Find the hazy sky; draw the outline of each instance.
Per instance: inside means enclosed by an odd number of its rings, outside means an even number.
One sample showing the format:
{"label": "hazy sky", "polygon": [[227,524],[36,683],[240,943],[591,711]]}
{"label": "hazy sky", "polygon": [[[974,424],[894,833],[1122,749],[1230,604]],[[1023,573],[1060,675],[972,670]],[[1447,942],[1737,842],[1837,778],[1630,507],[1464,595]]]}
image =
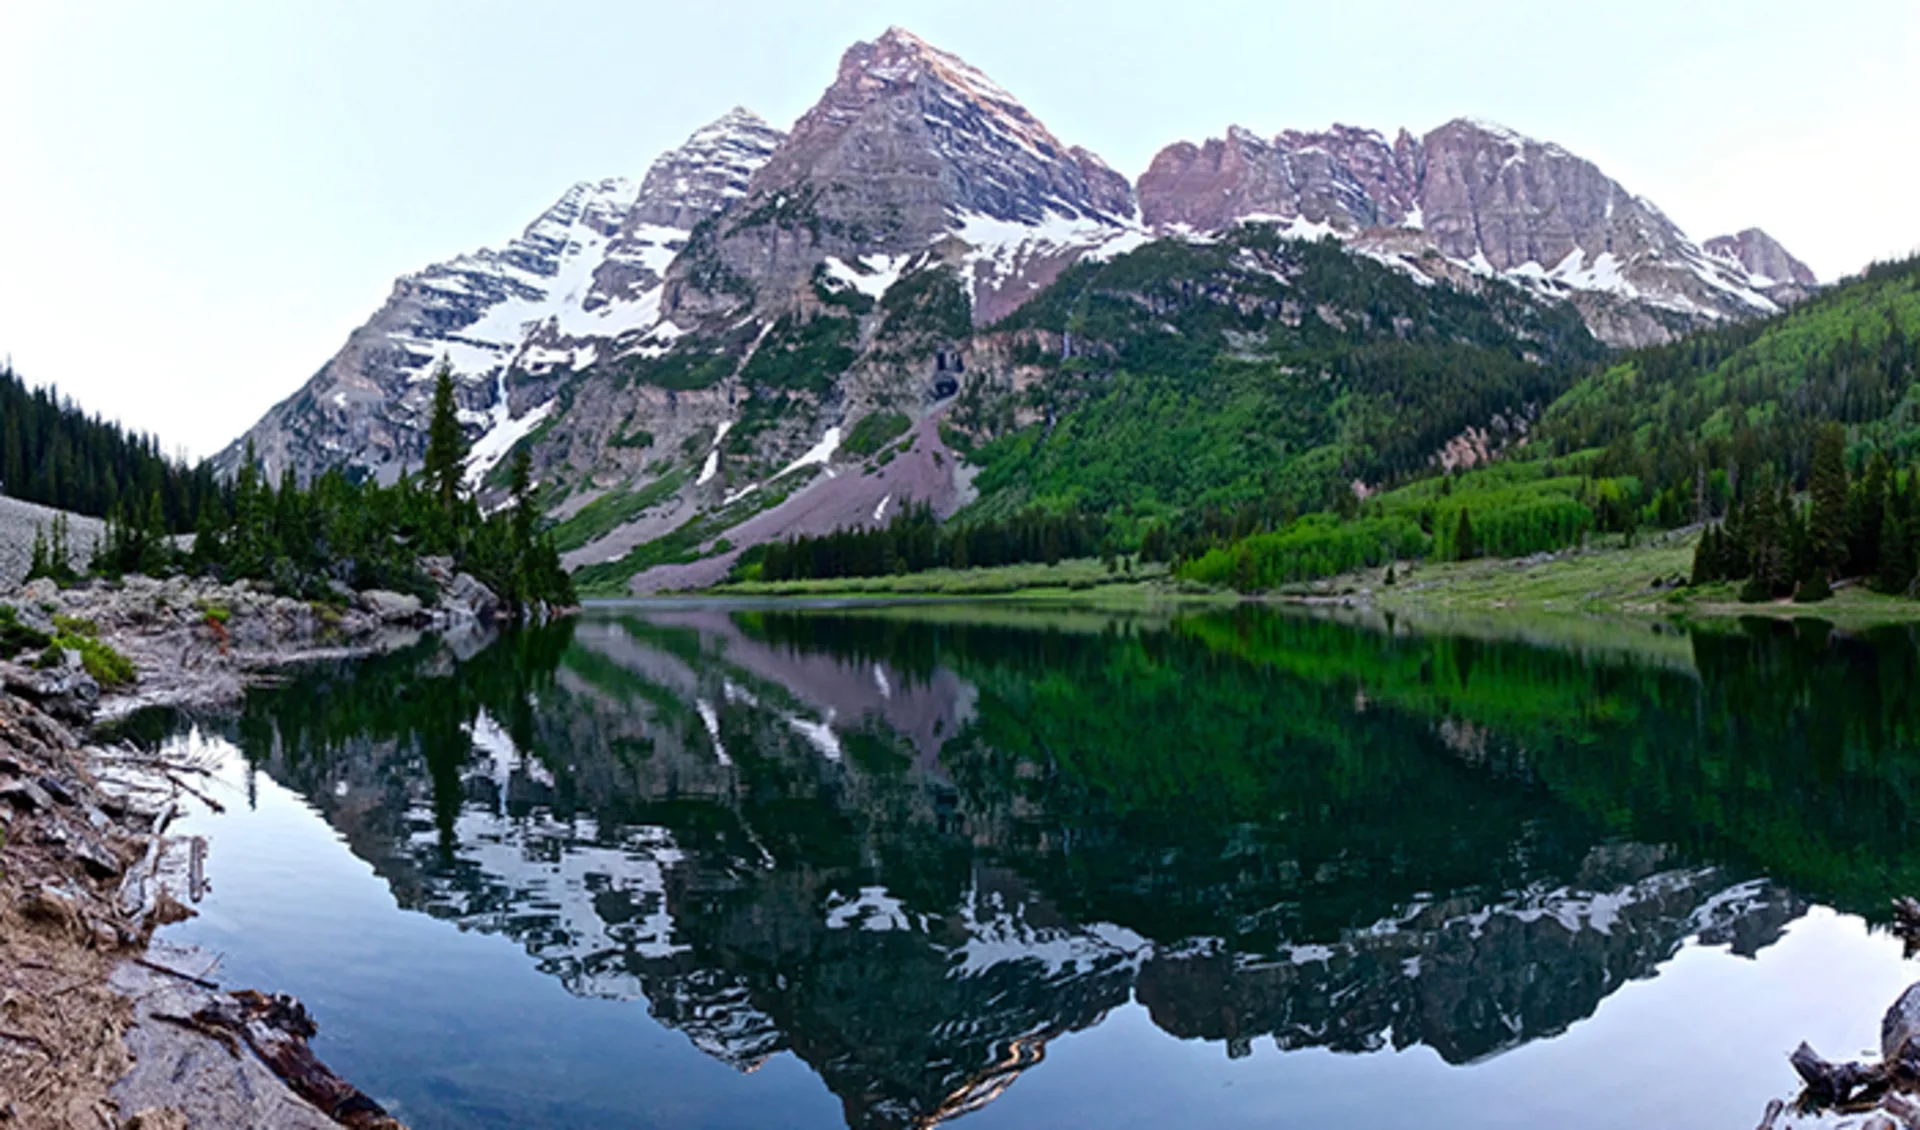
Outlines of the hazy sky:
{"label": "hazy sky", "polygon": [[1828,279],[1920,245],[1920,3],[1913,0],[1550,3],[1545,0],[1201,0],[1056,4],[1044,0],[546,3],[243,0],[231,3],[0,0],[0,348],[22,373],[199,457],[218,449],[308,378],[386,296],[396,275],[514,235],[575,180],[642,173],[654,156],[737,103],[785,127],[819,96],[845,47],[897,23],[973,62],[1020,98],[1066,143],[1086,145],[1132,177],[1169,141],[1216,135],[1230,122],[1267,132],[1339,122],[1421,132],[1457,115],[1486,116],[1574,151],[1661,206],[1696,239],[1760,224]]}

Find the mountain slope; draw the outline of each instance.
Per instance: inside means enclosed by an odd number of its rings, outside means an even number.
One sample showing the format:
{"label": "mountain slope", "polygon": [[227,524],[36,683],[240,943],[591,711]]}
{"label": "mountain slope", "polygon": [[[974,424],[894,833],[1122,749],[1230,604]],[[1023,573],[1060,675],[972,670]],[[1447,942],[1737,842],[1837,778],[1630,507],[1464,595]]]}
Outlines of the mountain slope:
{"label": "mountain slope", "polygon": [[442,357],[452,366],[466,422],[477,430],[481,473],[544,417],[538,415],[562,379],[656,328],[662,275],[695,224],[744,192],[744,181],[782,136],[746,111],[735,110],[659,159],[640,186],[620,177],[577,184],[501,250],[483,249],[400,279],[385,304],[310,381],[214,460],[223,472],[233,471],[249,438],[270,475],[289,465],[304,475],[341,463],[388,481],[424,453],[432,373]]}
{"label": "mountain slope", "polygon": [[[1276,227],[1250,224],[1208,245],[1161,241],[1108,263],[1079,266],[1001,327],[1062,348],[1029,350],[1026,401],[1037,408],[1034,423],[1002,435],[980,452],[982,509],[1001,511],[1025,502],[1139,512],[1258,501],[1296,511],[1329,504],[1353,482],[1370,483],[1425,467],[1449,440],[1468,428],[1493,427],[1512,440],[1525,435],[1530,419],[1570,381],[1573,368],[1602,352],[1571,311],[1492,282],[1475,292],[1417,283],[1403,274],[1346,253],[1336,244],[1286,240]],[[954,417],[964,427],[989,417],[971,390]]]}

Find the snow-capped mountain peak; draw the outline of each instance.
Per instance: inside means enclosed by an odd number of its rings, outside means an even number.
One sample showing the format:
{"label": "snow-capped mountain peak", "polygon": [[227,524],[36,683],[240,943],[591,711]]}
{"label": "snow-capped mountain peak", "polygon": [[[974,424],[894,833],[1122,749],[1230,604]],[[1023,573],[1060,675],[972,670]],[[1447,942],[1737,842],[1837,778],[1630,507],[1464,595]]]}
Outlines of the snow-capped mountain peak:
{"label": "snow-capped mountain peak", "polygon": [[641,182],[615,177],[575,184],[506,246],[464,254],[398,280],[387,302],[306,385],[216,458],[216,465],[231,471],[251,437],[262,465],[271,475],[290,465],[303,474],[345,464],[388,479],[421,456],[432,375],[443,358],[456,376],[463,419],[480,429],[475,450],[496,459],[537,422],[557,376],[582,370],[658,325],[662,276],[696,224],[744,195],[751,176],[784,136],[748,110],[736,108],[658,159]]}

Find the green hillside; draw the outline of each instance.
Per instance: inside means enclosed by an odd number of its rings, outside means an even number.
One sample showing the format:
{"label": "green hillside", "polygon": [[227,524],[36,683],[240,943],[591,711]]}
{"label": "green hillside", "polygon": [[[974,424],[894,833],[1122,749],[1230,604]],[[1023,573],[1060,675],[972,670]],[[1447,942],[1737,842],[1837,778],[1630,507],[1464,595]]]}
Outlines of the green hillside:
{"label": "green hillside", "polygon": [[[1359,521],[1411,520],[1427,540],[1426,554],[1444,560],[1525,554],[1568,547],[1592,534],[1712,524],[1695,580],[1742,582],[1745,600],[1796,594],[1817,601],[1831,580],[1856,576],[1886,591],[1906,592],[1915,576],[1920,486],[1911,473],[1920,447],[1920,259],[1882,265],[1782,315],[1695,334],[1674,344],[1626,353],[1584,375],[1550,405],[1522,449],[1504,462],[1455,476],[1433,476],[1353,505]],[[1315,519],[1260,532],[1212,530],[1175,548],[1187,554],[1182,575],[1207,583],[1262,588],[1380,563],[1393,552],[1348,523]]]}
{"label": "green hillside", "polygon": [[[1288,241],[1269,228],[1251,225],[1211,243],[1160,241],[1104,263],[1079,263],[997,328],[1002,333],[1030,332],[1021,360],[1045,374],[1014,403],[994,403],[975,389],[956,408],[960,427],[987,431],[1022,406],[1034,410],[1039,422],[1000,434],[977,452],[983,513],[1005,512],[1023,505],[1164,513],[1187,508],[1255,503],[1297,511],[1327,506],[1353,478],[1375,481],[1420,469],[1434,450],[1463,429],[1544,406],[1603,352],[1570,308],[1538,303],[1506,285],[1488,283],[1478,295],[1425,283],[1328,242]],[[1051,351],[1032,342],[1052,339],[1063,345]]]}

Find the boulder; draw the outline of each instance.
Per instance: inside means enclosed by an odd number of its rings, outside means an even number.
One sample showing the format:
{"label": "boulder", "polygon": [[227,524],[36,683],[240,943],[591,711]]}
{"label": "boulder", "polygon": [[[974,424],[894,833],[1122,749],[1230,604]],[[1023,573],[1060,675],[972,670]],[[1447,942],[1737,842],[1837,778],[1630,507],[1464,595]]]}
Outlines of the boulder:
{"label": "boulder", "polygon": [[360,593],[360,604],[384,623],[414,623],[422,619],[423,605],[419,598],[412,595],[374,589]]}
{"label": "boulder", "polygon": [[469,574],[463,572],[454,577],[443,593],[442,605],[452,617],[470,619],[483,622],[491,621],[499,614],[501,603],[498,597],[485,585]]}
{"label": "boulder", "polygon": [[1890,1061],[1896,1059],[1906,1045],[1920,1035],[1920,982],[1908,987],[1887,1011],[1883,1019],[1881,1038],[1883,1060]]}
{"label": "boulder", "polygon": [[53,580],[43,577],[30,582],[23,587],[20,593],[21,598],[26,604],[36,607],[43,603],[51,602],[57,599],[59,592],[58,586]]}
{"label": "boulder", "polygon": [[80,724],[90,723],[100,697],[100,688],[97,682],[82,669],[66,668],[47,672],[35,671],[15,665],[8,665],[0,678],[6,691],[40,707],[43,711],[59,720]]}

